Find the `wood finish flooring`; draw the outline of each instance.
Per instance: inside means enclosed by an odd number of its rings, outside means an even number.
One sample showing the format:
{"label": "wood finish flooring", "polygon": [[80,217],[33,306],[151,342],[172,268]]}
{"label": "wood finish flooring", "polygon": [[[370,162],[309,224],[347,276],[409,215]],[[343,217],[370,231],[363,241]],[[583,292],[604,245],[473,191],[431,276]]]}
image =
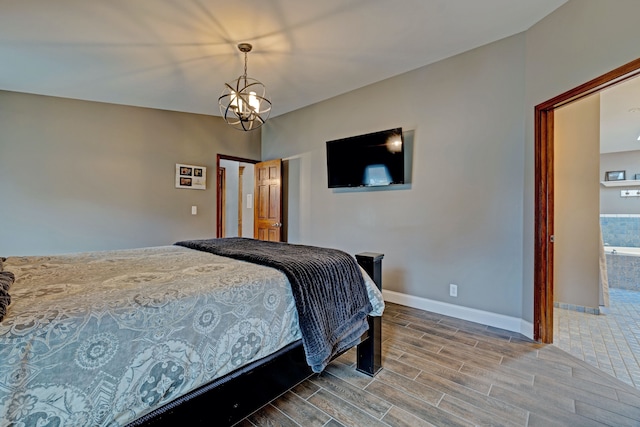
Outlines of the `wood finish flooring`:
{"label": "wood finish flooring", "polygon": [[383,368],[374,379],[355,371],[355,352],[351,351],[332,362],[322,374],[312,376],[236,425],[240,427],[263,426],[345,427],[366,426],[531,426],[640,426],[640,391],[553,346],[536,343],[518,334],[387,302],[383,320]]}

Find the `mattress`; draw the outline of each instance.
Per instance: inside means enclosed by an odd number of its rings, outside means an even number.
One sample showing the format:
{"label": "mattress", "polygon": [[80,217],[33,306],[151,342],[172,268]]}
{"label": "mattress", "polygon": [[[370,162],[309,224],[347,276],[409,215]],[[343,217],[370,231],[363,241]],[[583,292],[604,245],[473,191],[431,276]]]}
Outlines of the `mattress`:
{"label": "mattress", "polygon": [[[28,425],[58,425],[91,426],[123,425],[200,386],[272,353],[301,338],[297,314],[289,282],[284,274],[275,269],[173,245],[169,246],[40,257],[9,257],[5,263],[5,270],[12,271],[17,278],[11,288],[12,301],[0,328],[0,420]],[[381,315],[384,304],[377,288],[365,273],[365,283],[376,315]]]}

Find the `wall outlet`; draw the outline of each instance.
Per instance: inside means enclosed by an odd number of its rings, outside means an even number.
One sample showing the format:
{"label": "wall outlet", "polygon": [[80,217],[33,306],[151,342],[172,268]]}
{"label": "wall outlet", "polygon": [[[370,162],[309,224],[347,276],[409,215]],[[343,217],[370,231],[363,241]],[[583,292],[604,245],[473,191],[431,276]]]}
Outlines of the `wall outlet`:
{"label": "wall outlet", "polygon": [[450,296],[455,297],[459,296],[458,295],[458,286],[455,284],[450,284]]}

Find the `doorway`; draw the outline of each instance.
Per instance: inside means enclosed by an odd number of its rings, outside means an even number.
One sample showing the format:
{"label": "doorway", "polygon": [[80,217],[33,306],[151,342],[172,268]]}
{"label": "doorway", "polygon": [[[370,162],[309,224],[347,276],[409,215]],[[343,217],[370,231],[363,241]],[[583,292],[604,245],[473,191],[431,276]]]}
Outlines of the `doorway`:
{"label": "doorway", "polygon": [[534,266],[534,339],[546,343],[553,343],[553,314],[554,292],[553,274],[554,208],[554,111],[558,108],[614,85],[627,80],[640,74],[640,58],[610,72],[566,92],[535,107],[535,181]]}
{"label": "doorway", "polygon": [[242,237],[273,241],[285,241],[283,199],[284,183],[282,159],[275,159],[261,162],[254,160],[218,154],[216,164],[217,177],[216,188],[216,234],[218,238],[227,237]]}
{"label": "doorway", "polygon": [[243,237],[254,238],[254,176],[255,166],[259,161],[223,155],[217,155],[217,191],[216,204],[217,220],[216,231],[217,237]]}
{"label": "doorway", "polygon": [[640,77],[634,77],[555,110],[555,217],[554,322],[553,345],[640,390],[640,352],[637,346],[640,336],[636,325],[640,322],[640,259],[640,164],[640,111],[635,111],[640,103]]}

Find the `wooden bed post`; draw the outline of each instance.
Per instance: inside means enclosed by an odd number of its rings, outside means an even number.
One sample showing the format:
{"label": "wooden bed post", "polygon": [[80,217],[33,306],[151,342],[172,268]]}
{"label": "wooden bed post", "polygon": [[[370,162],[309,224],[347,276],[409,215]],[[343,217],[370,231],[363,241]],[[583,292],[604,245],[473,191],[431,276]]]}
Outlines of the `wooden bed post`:
{"label": "wooden bed post", "polygon": [[[377,316],[369,316],[368,320],[369,324],[368,338],[357,347],[357,370],[371,376],[375,376],[382,367],[381,354],[381,317]],[[365,252],[355,255],[357,261],[367,273],[375,283],[379,290],[382,290],[382,284],[381,263],[385,254]]]}

